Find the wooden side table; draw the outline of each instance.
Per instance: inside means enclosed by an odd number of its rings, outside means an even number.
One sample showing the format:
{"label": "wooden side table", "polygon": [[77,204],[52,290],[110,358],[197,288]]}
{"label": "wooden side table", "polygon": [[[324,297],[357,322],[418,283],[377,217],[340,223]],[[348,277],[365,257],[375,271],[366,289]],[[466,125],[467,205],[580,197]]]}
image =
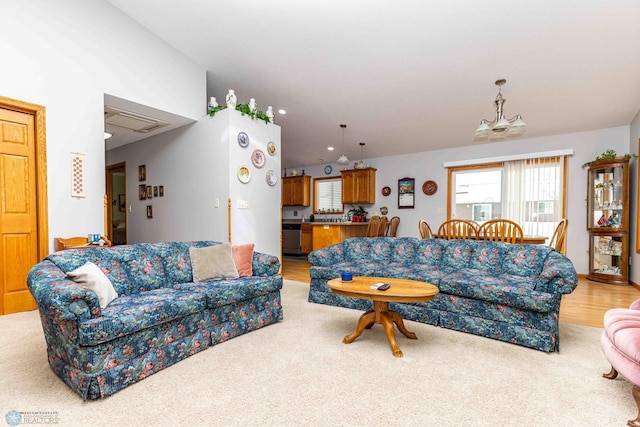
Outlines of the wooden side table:
{"label": "wooden side table", "polygon": [[[407,330],[400,314],[388,308],[388,302],[397,302],[401,303],[412,302],[423,302],[431,300],[439,291],[437,287],[429,283],[406,279],[375,277],[354,277],[352,282],[344,282],[339,278],[328,281],[328,285],[333,292],[339,295],[357,298],[369,299],[373,300],[373,309],[362,314],[353,333],[344,337],[343,343],[349,344],[359,337],[363,331],[377,324],[383,325],[388,340],[395,358],[404,356],[396,342],[394,324],[402,334],[411,339],[418,339],[415,334]],[[391,285],[389,289],[384,291],[370,289],[370,286],[377,283],[387,283]]]}

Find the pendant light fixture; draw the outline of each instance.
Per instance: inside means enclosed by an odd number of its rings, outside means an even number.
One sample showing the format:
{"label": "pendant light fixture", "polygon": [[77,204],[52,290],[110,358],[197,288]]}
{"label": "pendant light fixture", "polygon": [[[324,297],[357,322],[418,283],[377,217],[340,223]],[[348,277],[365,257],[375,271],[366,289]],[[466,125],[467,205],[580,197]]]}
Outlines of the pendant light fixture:
{"label": "pendant light fixture", "polygon": [[489,139],[494,140],[500,140],[506,137],[517,137],[522,135],[526,129],[526,124],[522,119],[521,115],[517,115],[509,120],[505,119],[503,107],[506,101],[501,94],[501,87],[506,83],[506,79],[498,79],[495,83],[499,88],[499,92],[494,102],[496,109],[496,116],[494,120],[490,122],[484,118],[475,133],[475,141],[481,141]]}
{"label": "pendant light fixture", "polygon": [[337,162],[339,164],[348,164],[349,160],[344,153],[344,131],[347,125],[345,124],[339,124],[340,128],[342,128],[342,153],[338,159]]}

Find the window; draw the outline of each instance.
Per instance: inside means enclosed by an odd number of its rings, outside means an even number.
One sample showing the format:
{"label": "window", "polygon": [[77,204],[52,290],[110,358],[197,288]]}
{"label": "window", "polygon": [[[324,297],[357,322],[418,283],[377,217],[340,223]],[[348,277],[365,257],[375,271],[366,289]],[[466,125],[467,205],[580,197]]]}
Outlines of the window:
{"label": "window", "polygon": [[449,187],[450,195],[449,218],[469,219],[481,223],[490,219],[503,218],[513,220],[521,225],[525,235],[551,237],[557,224],[564,216],[565,208],[565,171],[566,156],[543,158],[532,158],[479,165],[461,166],[449,168]]}
{"label": "window", "polygon": [[318,178],[314,179],[314,205],[313,210],[316,214],[320,212],[343,213],[342,194],[342,181],[341,177],[328,177],[326,178]]}

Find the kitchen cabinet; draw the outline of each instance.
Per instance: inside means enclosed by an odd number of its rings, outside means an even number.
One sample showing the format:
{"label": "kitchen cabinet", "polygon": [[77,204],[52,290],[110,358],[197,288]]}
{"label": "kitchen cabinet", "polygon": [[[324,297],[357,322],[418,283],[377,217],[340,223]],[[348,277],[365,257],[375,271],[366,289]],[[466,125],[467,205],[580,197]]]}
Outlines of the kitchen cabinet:
{"label": "kitchen cabinet", "polygon": [[310,187],[311,177],[308,175],[303,175],[299,176],[282,177],[282,206],[310,206]]}
{"label": "kitchen cabinet", "polygon": [[310,253],[313,249],[313,234],[312,230],[313,230],[312,224],[308,223],[303,223],[301,226],[301,254],[306,254]]}
{"label": "kitchen cabinet", "polygon": [[589,272],[586,278],[596,281],[613,284],[629,284],[629,215],[630,211],[629,202],[629,158],[620,157],[609,160],[600,160],[589,163],[588,171],[587,196],[587,227],[589,235]]}
{"label": "kitchen cabinet", "polygon": [[376,168],[370,168],[347,170],[341,171],[342,177],[342,204],[375,204],[376,172]]}

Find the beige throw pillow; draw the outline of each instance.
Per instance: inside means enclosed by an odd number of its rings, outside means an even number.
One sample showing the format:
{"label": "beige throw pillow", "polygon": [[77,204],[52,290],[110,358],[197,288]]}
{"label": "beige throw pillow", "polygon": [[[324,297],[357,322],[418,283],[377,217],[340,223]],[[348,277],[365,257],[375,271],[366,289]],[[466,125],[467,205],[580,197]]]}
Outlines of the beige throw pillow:
{"label": "beige throw pillow", "polygon": [[232,278],[238,278],[239,276],[232,255],[232,245],[228,243],[221,244],[202,248],[190,248],[189,252],[191,260],[194,282],[200,282],[213,279]]}
{"label": "beige throw pillow", "polygon": [[83,285],[94,291],[98,296],[100,307],[104,309],[111,302],[119,296],[108,278],[97,265],[91,262],[87,262],[82,266],[72,271],[67,273],[67,277],[71,279],[75,282]]}

